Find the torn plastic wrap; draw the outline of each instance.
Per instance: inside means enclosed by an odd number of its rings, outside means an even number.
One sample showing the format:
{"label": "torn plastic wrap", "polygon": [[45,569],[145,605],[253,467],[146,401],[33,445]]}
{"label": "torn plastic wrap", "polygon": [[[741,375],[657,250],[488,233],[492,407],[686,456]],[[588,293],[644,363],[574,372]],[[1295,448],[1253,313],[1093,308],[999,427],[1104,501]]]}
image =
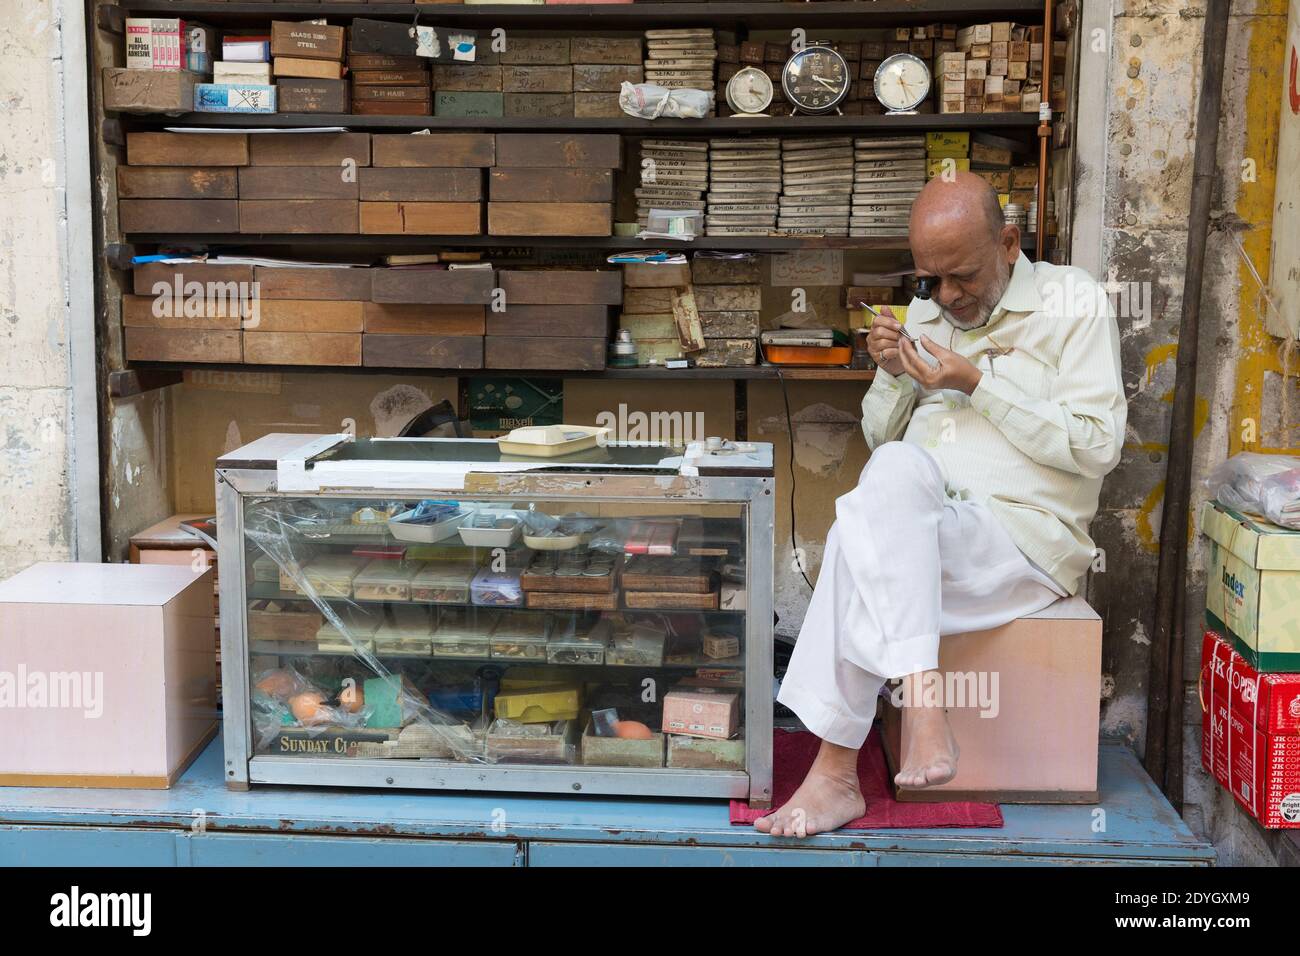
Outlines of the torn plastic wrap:
{"label": "torn plastic wrap", "polygon": [[[376,652],[412,653],[413,667],[431,667],[442,624],[438,607],[395,605],[388,614],[382,606],[365,607],[351,599],[353,582],[377,562],[394,589],[410,588],[415,568],[407,581],[399,560],[349,560],[353,555],[318,556],[318,540],[358,530],[351,522],[353,502],[342,502],[335,513],[328,498],[307,503],[279,498],[249,499],[244,513],[245,538],[277,566],[280,591],[294,591],[317,609],[323,621],[310,642],[302,640],[303,656],[281,649],[277,656],[292,658],[288,666],[253,669],[251,714],[258,753],[361,757],[436,758],[487,763],[497,759],[486,750],[492,686],[500,677],[484,666],[470,686],[434,690],[427,698],[405,674],[389,669]],[[458,607],[447,616],[448,632],[487,634],[482,621],[466,621],[466,616],[490,612]],[[371,503],[376,521],[406,509],[404,502]],[[316,650],[334,651],[333,655],[312,655]],[[377,574],[374,587],[383,586]]]}
{"label": "torn plastic wrap", "polygon": [[1277,525],[1292,529],[1300,529],[1300,458],[1247,452],[1233,456],[1213,469],[1207,480],[1211,493],[1218,502],[1234,510],[1261,514]]}

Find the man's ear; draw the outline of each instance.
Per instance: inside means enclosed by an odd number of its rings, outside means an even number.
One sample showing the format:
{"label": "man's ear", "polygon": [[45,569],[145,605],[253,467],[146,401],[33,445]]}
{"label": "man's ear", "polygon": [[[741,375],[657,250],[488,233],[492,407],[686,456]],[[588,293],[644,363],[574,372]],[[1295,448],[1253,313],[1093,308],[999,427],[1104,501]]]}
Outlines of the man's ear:
{"label": "man's ear", "polygon": [[1018,226],[1007,224],[1002,227],[999,240],[1004,250],[1007,262],[1013,265],[1019,259],[1021,234]]}

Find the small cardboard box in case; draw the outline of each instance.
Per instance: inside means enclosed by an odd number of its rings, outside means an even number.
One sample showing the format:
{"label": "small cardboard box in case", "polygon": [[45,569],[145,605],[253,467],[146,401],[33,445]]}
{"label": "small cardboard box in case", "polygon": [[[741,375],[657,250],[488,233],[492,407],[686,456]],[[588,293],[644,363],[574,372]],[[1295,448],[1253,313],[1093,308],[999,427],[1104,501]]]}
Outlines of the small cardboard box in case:
{"label": "small cardboard box in case", "polygon": [[108,787],[158,789],[169,788],[217,731],[212,570],[193,571],[189,566],[66,563],[39,563],[0,584],[0,786]]}

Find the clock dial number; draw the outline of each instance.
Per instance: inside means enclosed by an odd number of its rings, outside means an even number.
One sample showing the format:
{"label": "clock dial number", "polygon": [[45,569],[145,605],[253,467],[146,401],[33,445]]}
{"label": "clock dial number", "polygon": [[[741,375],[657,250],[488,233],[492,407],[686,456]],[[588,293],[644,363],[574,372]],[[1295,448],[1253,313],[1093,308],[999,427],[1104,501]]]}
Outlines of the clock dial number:
{"label": "clock dial number", "polygon": [[846,65],[842,58],[832,50],[821,48],[808,48],[791,58],[787,65],[783,82],[786,94],[794,106],[809,112],[823,112],[834,108],[847,95],[849,83]]}

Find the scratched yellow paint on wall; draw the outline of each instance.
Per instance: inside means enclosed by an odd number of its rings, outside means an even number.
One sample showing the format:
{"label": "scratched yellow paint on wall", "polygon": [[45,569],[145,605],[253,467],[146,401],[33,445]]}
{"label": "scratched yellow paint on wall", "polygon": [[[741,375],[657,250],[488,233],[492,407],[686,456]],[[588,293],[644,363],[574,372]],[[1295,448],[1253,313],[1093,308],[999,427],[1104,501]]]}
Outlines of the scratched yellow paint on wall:
{"label": "scratched yellow paint on wall", "polygon": [[[1251,228],[1241,234],[1242,245],[1264,280],[1268,281],[1273,200],[1275,188],[1281,95],[1279,78],[1282,74],[1287,23],[1285,15],[1252,17],[1250,21],[1249,62],[1251,67],[1244,109],[1245,140],[1243,158],[1254,161],[1256,180],[1239,183],[1235,214]],[[1229,431],[1229,455],[1248,450],[1274,453],[1291,452],[1295,449],[1264,445],[1263,422],[1266,374],[1283,372],[1281,342],[1266,332],[1258,284],[1245,262],[1239,262],[1238,329],[1240,350],[1237,358],[1233,409],[1235,418]],[[1252,421],[1260,442],[1252,445],[1243,441]]]}

